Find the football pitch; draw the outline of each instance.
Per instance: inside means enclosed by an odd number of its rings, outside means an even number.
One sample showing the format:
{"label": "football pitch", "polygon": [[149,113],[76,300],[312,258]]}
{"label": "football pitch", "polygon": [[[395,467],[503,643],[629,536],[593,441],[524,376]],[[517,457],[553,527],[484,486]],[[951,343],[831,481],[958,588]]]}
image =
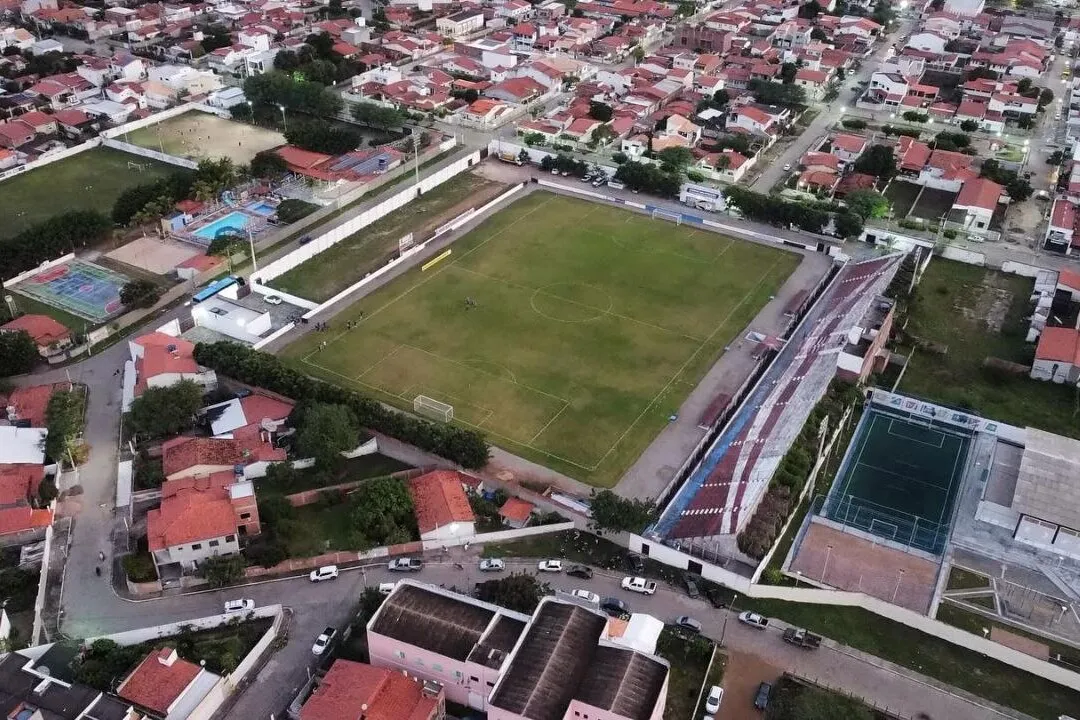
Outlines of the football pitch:
{"label": "football pitch", "polygon": [[452,254],[426,270],[414,269],[337,316],[329,333],[310,333],[287,349],[286,354],[304,372],[366,393],[410,411],[418,394],[453,405],[454,422],[482,430],[494,444],[593,485],[612,487],[664,425],[709,368],[797,267],[800,255],[593,203],[536,191],[493,216],[451,246]]}

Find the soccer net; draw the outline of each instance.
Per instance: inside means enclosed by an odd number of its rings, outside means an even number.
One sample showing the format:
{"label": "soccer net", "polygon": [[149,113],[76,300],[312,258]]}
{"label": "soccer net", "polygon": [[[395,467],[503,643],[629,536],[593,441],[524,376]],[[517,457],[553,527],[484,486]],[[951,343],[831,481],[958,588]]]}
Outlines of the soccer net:
{"label": "soccer net", "polygon": [[658,208],[654,208],[651,213],[652,217],[655,219],[662,219],[671,221],[680,226],[681,224],[682,215],[679,213],[668,211]]}
{"label": "soccer net", "polygon": [[418,395],[414,400],[414,411],[420,414],[447,422],[453,421],[454,416],[454,410],[452,405],[438,401],[423,395]]}

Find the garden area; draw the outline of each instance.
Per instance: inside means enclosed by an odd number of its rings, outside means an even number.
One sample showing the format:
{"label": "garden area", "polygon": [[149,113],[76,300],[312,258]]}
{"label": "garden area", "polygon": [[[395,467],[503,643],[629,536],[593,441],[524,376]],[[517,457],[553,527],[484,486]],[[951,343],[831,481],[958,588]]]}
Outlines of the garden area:
{"label": "garden area", "polygon": [[266,476],[255,481],[258,492],[285,495],[372,478],[384,476],[411,469],[410,465],[379,453],[375,453],[352,458],[343,458],[342,462],[331,468],[319,467],[296,469],[287,464],[276,464],[269,467]]}

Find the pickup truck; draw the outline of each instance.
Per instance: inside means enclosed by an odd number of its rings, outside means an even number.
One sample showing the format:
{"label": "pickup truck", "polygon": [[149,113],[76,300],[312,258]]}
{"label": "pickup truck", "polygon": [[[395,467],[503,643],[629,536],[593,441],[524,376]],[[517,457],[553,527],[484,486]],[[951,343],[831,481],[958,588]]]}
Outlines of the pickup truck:
{"label": "pickup truck", "polygon": [[621,583],[621,587],[626,590],[648,595],[654,594],[656,590],[656,583],[640,577],[624,577]]}
{"label": "pickup truck", "polygon": [[388,571],[403,572],[414,572],[423,569],[423,563],[420,559],[414,558],[397,558],[388,562]]}
{"label": "pickup truck", "polygon": [[811,633],[807,629],[791,627],[784,630],[783,637],[784,641],[806,649],[815,649],[819,647],[822,640],[821,636]]}

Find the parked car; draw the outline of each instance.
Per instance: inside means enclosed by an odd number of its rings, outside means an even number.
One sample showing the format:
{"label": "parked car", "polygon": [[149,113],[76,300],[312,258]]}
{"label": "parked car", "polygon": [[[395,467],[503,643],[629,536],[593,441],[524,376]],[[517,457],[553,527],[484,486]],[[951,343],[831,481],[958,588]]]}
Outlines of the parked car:
{"label": "parked car", "polygon": [[327,627],[317,638],[312,648],[312,653],[317,656],[319,656],[323,654],[331,643],[336,634],[336,629],[332,627]]}
{"label": "parked car", "polygon": [[423,561],[417,558],[396,558],[389,561],[388,566],[388,571],[401,572],[409,572],[418,571],[423,568]]}
{"label": "parked car", "polygon": [[677,627],[698,634],[702,633],[702,627],[700,622],[689,616],[680,616],[675,619],[674,624]]}
{"label": "parked car", "polygon": [[396,583],[392,582],[385,582],[379,584],[378,589],[379,593],[383,595],[390,595],[396,587]]}
{"label": "parked car", "polygon": [[299,245],[305,245],[313,240],[313,236],[309,235],[303,235],[299,240]]}
{"label": "parked car", "polygon": [[764,630],[768,625],[769,619],[759,614],[748,611],[740,613],[738,617],[739,621],[756,628]]}
{"label": "parked car", "polygon": [[784,172],[788,172],[792,169],[792,165],[789,163],[790,164],[786,164],[782,167]]}
{"label": "parked car", "polygon": [[573,589],[570,594],[574,597],[585,601],[594,605],[599,605],[600,601],[600,597],[596,593],[583,589]]}
{"label": "parked car", "polygon": [[762,682],[758,687],[754,701],[754,707],[759,710],[765,710],[768,706],[772,688],[770,684],[766,682]]}
{"label": "parked car", "polygon": [[640,575],[644,574],[645,568],[645,562],[641,555],[630,553],[627,557],[627,563],[629,567],[635,575]]}
{"label": "parked car", "polygon": [[724,594],[719,588],[710,588],[706,594],[709,601],[715,608],[719,608],[726,607],[727,605]]}
{"label": "parked car", "polygon": [[706,697],[705,709],[707,713],[714,714],[719,710],[723,698],[724,690],[719,686],[715,685],[710,688],[707,698]]}
{"label": "parked car", "polygon": [[483,572],[497,572],[505,570],[505,563],[503,560],[495,558],[487,558],[481,560],[479,564],[479,570]]}
{"label": "parked car", "polygon": [[650,595],[654,594],[656,590],[656,583],[641,577],[624,577],[620,585],[623,589],[643,594]]}
{"label": "parked car", "polygon": [[810,632],[803,628],[789,627],[783,631],[783,639],[784,641],[802,648],[811,650],[819,648],[822,641],[822,636]]}
{"label": "parked car", "polygon": [[264,301],[268,304],[275,305],[280,305],[283,301],[281,297],[276,295],[268,295],[264,297]]}
{"label": "parked car", "polygon": [[311,582],[318,582],[338,578],[339,571],[336,565],[330,565],[328,566],[324,566],[312,571],[309,576]]}
{"label": "parked car", "polygon": [[700,597],[700,590],[694,579],[689,574],[683,578],[684,580],[688,596],[692,599],[696,599]]}
{"label": "parked car", "polygon": [[236,599],[238,600],[225,601],[224,608],[225,613],[251,612],[255,607],[255,601],[252,599]]}
{"label": "parked car", "polygon": [[561,560],[547,559],[549,560],[543,560],[538,563],[538,570],[542,572],[550,572],[557,573],[562,572],[562,564]]}
{"label": "parked car", "polygon": [[572,565],[566,572],[567,575],[582,579],[592,579],[593,575],[593,571],[590,567],[581,565]]}
{"label": "parked car", "polygon": [[609,597],[601,600],[600,605],[601,610],[610,616],[617,617],[630,614],[630,608],[625,602],[617,598]]}

